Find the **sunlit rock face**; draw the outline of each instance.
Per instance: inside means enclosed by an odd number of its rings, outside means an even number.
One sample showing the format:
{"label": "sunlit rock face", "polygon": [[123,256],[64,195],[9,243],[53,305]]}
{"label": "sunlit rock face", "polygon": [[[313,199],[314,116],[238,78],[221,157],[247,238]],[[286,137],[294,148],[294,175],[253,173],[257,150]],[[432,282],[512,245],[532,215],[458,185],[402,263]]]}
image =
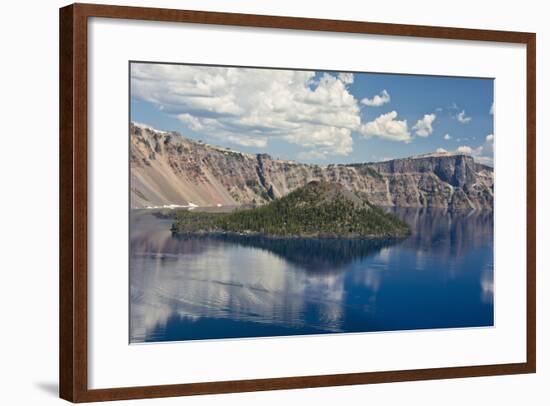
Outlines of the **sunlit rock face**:
{"label": "sunlit rock face", "polygon": [[389,192],[394,206],[405,207],[428,207],[462,209],[492,209],[493,201],[493,173],[492,168],[476,163],[472,157],[464,155],[448,155],[425,156],[401,159],[378,163],[368,164],[389,179]]}
{"label": "sunlit rock face", "polygon": [[261,204],[284,195],[314,180],[322,180],[339,183],[349,190],[363,192],[372,203],[380,206],[425,207],[460,209],[493,209],[493,168],[476,163],[471,156],[450,154],[421,156],[376,163],[319,166],[275,159],[266,154],[247,154],[209,145],[183,137],[180,133],[158,131],[148,127],[132,124],[130,130],[131,208],[142,208],[174,205],[227,206],[249,204]]}

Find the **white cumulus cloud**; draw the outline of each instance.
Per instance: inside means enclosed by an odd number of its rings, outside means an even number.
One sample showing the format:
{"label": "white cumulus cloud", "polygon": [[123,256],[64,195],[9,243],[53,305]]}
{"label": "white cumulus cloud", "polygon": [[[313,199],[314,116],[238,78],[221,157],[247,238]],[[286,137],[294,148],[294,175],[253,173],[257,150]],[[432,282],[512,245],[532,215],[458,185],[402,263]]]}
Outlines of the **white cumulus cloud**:
{"label": "white cumulus cloud", "polygon": [[465,146],[459,146],[456,151],[456,152],[469,155],[474,155],[478,150],[473,148],[469,146],[463,145]]}
{"label": "white cumulus cloud", "polygon": [[466,116],[465,110],[463,110],[456,115],[456,119],[461,123],[465,124],[469,123],[472,119],[471,117]]}
{"label": "white cumulus cloud", "polygon": [[365,137],[371,137],[375,136],[394,141],[399,141],[410,142],[412,138],[408,128],[406,120],[396,120],[397,116],[397,111],[392,111],[381,115],[374,120],[366,123],[361,126],[359,130]]}
{"label": "white cumulus cloud", "polygon": [[390,94],[384,88],[379,95],[376,95],[370,99],[369,98],[365,98],[361,100],[361,103],[372,107],[379,107],[390,102],[391,100]]}
{"label": "white cumulus cloud", "polygon": [[432,125],[436,118],[436,115],[432,113],[433,114],[426,114],[420,119],[417,122],[413,127],[416,135],[422,137],[426,137],[433,133],[433,129]]}
{"label": "white cumulus cloud", "polygon": [[239,145],[248,147],[265,148],[267,145],[267,139],[258,137],[246,136],[241,135],[237,136],[231,135],[227,135],[226,139],[228,142]]}
{"label": "white cumulus cloud", "polygon": [[347,84],[352,84],[354,81],[354,75],[351,73],[350,73],[343,72],[338,74],[338,78],[344,83]]}
{"label": "white cumulus cloud", "polygon": [[316,75],[313,71],[274,70],[132,63],[131,68],[131,87],[132,97],[152,103],[164,112],[177,118],[191,130],[238,145],[264,148],[272,139],[277,138],[309,149],[312,155],[348,155],[353,149],[352,132],[358,130],[361,124],[359,102],[347,89],[347,85],[353,83],[353,74],[349,73]]}
{"label": "white cumulus cloud", "polygon": [[470,155],[478,162],[488,165],[493,166],[494,146],[494,134],[490,134],[485,137],[485,143],[477,147],[473,147],[465,145],[459,146],[455,152]]}
{"label": "white cumulus cloud", "polygon": [[450,140],[452,137],[451,138],[450,134],[447,133],[442,137],[446,140]]}
{"label": "white cumulus cloud", "polygon": [[490,134],[486,136],[486,140],[484,148],[484,151],[492,157],[494,153],[494,135],[492,134]]}
{"label": "white cumulus cloud", "polygon": [[303,151],[299,153],[298,153],[297,157],[302,160],[308,161],[309,160],[317,160],[317,159],[321,160],[326,159],[326,155],[318,151],[313,150],[311,151]]}

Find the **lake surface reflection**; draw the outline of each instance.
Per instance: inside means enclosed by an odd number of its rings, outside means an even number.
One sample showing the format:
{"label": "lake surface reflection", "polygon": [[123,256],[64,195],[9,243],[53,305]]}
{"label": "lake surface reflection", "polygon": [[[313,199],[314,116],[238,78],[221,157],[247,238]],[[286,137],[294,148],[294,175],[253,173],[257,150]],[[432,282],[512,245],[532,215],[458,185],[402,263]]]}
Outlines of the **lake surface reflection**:
{"label": "lake surface reflection", "polygon": [[209,238],[173,237],[169,230],[171,220],[157,218],[146,211],[132,211],[130,218],[130,342],[169,341],[330,333],[487,326],[493,325],[493,212],[450,212],[431,209],[392,209],[413,227],[413,235],[402,241],[328,240],[278,240],[248,237]]}

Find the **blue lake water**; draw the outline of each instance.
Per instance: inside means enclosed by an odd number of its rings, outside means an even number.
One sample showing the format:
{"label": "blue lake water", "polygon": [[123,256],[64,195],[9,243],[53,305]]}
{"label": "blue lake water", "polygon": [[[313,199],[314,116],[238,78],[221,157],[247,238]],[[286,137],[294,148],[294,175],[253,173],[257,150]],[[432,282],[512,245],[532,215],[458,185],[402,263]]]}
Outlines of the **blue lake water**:
{"label": "blue lake water", "polygon": [[377,242],[360,240],[274,240],[262,238],[174,238],[169,231],[171,220],[158,218],[145,211],[132,211],[130,217],[130,339],[132,343],[147,342],[375,331],[493,326],[493,212],[450,212],[431,209],[394,209],[395,213],[412,226],[413,234],[406,240]]}

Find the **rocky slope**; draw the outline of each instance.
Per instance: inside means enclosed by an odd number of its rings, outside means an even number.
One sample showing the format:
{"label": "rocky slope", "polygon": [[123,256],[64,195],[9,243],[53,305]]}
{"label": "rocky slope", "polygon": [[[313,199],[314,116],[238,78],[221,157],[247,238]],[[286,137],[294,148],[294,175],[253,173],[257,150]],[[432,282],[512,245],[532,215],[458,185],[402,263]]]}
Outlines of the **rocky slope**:
{"label": "rocky slope", "polygon": [[266,154],[247,154],[217,147],[188,139],[175,132],[162,132],[142,125],[132,124],[130,134],[131,194],[131,208],[195,205],[203,206],[256,204],[262,204],[284,195],[316,179],[340,184],[346,189],[364,193],[371,203],[383,206],[491,209],[493,200],[493,169],[474,162],[473,158],[465,155],[437,154],[373,163],[319,166],[274,159]]}

